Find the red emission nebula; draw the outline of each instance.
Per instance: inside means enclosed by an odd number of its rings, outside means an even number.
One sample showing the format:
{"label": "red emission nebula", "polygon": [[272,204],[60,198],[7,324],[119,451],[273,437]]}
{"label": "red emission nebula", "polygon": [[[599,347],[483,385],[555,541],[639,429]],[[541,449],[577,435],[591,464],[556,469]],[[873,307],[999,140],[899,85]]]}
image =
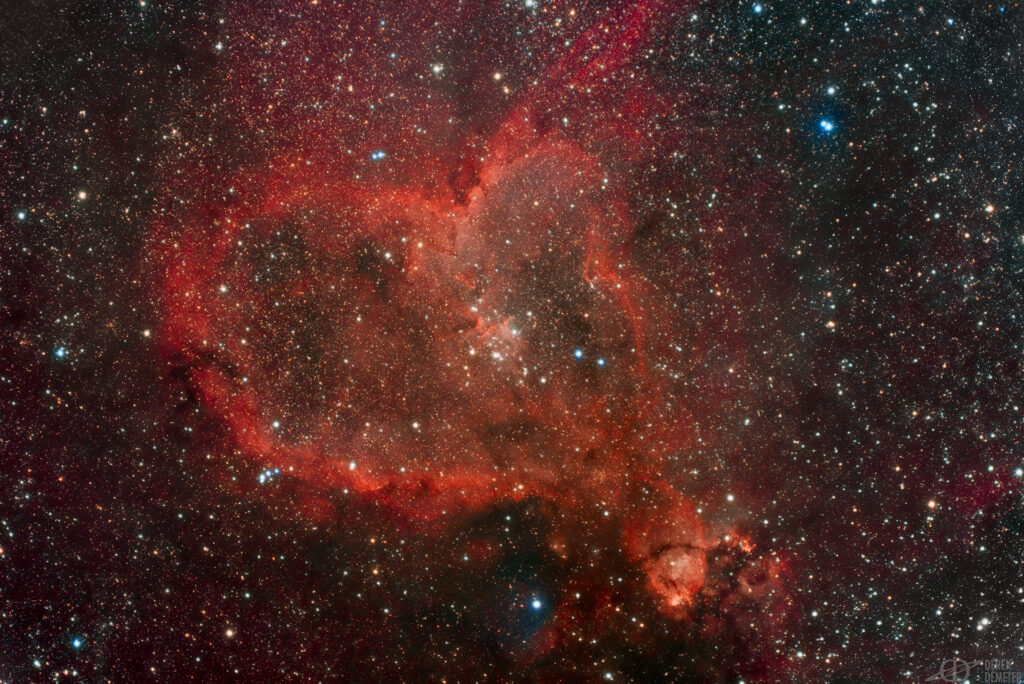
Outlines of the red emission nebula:
{"label": "red emission nebula", "polygon": [[[343,494],[382,506],[429,535],[504,502],[540,500],[555,512],[550,547],[570,555],[576,531],[591,526],[618,537],[616,544],[646,584],[646,600],[670,621],[691,621],[702,599],[728,606],[777,600],[785,561],[757,549],[734,520],[704,520],[681,472],[697,442],[693,415],[727,399],[725,391],[707,390],[697,406],[688,404],[666,369],[680,339],[686,339],[689,366],[700,367],[708,348],[671,297],[687,281],[668,282],[653,266],[676,258],[675,270],[718,268],[652,250],[641,233],[654,211],[642,185],[654,174],[657,140],[701,137],[663,114],[680,105],[660,93],[656,75],[637,67],[683,5],[640,1],[593,20],[570,45],[537,38],[552,54],[527,77],[481,71],[476,82],[500,103],[461,118],[454,116],[451,97],[403,94],[394,99],[358,60],[320,71],[272,64],[260,53],[257,26],[275,25],[274,41],[292,35],[297,57],[331,36],[309,36],[277,15],[234,17],[237,34],[253,38],[232,48],[230,108],[266,110],[253,83],[280,67],[294,84],[341,90],[321,113],[267,112],[268,120],[235,122],[240,141],[268,122],[277,127],[276,141],[265,155],[232,151],[242,161],[225,166],[197,156],[185,176],[208,178],[218,193],[188,206],[169,206],[152,230],[151,249],[161,264],[162,346],[166,361],[186,369],[188,382],[205,412],[220,425],[225,457],[253,469],[276,468],[300,485],[297,514],[329,518],[331,498]],[[415,34],[424,26],[458,20],[411,10],[400,48],[416,53]],[[357,19],[338,15],[336,24],[350,27]],[[427,79],[451,67],[437,64]]]}

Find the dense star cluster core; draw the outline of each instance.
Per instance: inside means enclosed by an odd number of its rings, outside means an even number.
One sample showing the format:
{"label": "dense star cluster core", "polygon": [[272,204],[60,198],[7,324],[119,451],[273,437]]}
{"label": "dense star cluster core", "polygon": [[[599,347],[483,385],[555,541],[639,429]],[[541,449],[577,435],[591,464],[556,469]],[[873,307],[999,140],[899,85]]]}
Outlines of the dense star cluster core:
{"label": "dense star cluster core", "polygon": [[1024,675],[1024,459],[1022,455],[1020,135],[1022,11],[1017,4],[759,3],[706,0],[403,2],[322,0],[72,3],[38,0],[11,11],[0,75],[0,450],[0,554],[1,680],[164,681],[911,681]]}

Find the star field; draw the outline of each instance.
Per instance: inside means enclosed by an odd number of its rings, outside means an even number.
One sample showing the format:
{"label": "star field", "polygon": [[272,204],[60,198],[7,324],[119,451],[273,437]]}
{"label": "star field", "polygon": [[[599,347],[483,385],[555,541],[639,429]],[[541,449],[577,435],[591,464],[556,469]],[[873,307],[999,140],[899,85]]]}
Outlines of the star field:
{"label": "star field", "polygon": [[285,0],[259,3],[33,0],[7,11],[0,74],[0,603],[0,681],[523,681],[716,682],[1024,680],[1024,377],[1022,373],[1022,10],[1018,3],[784,2],[521,0],[467,2]]}

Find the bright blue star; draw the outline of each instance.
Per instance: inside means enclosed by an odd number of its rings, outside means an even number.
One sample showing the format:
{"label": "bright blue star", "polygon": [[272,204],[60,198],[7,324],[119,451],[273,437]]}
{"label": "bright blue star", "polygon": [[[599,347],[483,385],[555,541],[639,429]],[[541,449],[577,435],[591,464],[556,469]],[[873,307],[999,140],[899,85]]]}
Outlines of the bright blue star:
{"label": "bright blue star", "polygon": [[275,477],[281,475],[281,468],[275,468],[271,469],[267,468],[259,474],[257,479],[260,484],[263,484],[269,481]]}
{"label": "bright blue star", "polygon": [[542,608],[543,604],[541,600],[536,598],[532,601],[531,605],[534,610],[539,610]]}
{"label": "bright blue star", "polygon": [[66,348],[60,347],[55,350],[54,354],[57,359],[64,359],[67,353]]}
{"label": "bright blue star", "polygon": [[579,348],[578,348],[573,351],[573,356],[578,360],[582,359],[584,354],[583,350]]}
{"label": "bright blue star", "polygon": [[763,12],[764,8],[762,4],[758,3],[753,6],[753,12],[756,14],[760,14]]}
{"label": "bright blue star", "polygon": [[834,131],[835,125],[831,120],[827,119],[821,119],[819,122],[819,126],[822,131],[826,133],[830,133]]}
{"label": "bright blue star", "polygon": [[375,150],[370,156],[371,161],[379,161],[383,159],[387,156],[385,151],[381,150]]}
{"label": "bright blue star", "polygon": [[603,358],[599,358],[596,363],[600,367],[604,367],[606,364],[606,360]]}
{"label": "bright blue star", "polygon": [[70,645],[73,649],[77,650],[81,649],[84,644],[84,640],[80,637],[76,636],[71,639]]}

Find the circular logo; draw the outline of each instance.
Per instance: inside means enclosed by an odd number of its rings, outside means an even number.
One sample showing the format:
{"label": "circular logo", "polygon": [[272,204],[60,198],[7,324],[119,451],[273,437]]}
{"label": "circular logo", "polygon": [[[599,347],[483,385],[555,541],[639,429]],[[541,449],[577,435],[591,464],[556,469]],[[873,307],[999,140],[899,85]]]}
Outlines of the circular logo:
{"label": "circular logo", "polygon": [[958,658],[944,660],[941,664],[937,673],[929,677],[926,681],[961,682],[966,682],[970,676],[971,670],[982,662],[978,660],[968,661]]}

